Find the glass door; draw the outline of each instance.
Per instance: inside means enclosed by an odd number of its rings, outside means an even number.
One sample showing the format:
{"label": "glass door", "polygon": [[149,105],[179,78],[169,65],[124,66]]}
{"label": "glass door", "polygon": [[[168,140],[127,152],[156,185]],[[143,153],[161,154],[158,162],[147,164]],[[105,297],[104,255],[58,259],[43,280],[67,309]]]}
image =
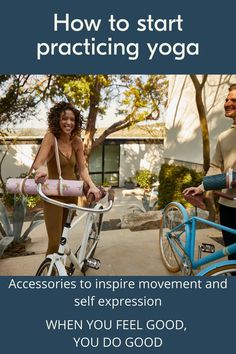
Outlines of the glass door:
{"label": "glass door", "polygon": [[89,161],[89,170],[94,183],[101,185],[108,186],[108,185],[116,187],[119,186],[119,176],[120,154],[120,146],[117,144],[105,144],[100,146],[93,151],[90,156]]}

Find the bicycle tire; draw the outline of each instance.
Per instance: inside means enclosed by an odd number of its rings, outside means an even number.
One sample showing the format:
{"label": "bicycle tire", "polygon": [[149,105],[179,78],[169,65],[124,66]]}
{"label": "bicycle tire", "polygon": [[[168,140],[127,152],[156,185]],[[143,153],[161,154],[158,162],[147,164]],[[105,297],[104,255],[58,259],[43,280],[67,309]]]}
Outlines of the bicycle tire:
{"label": "bicycle tire", "polygon": [[[159,231],[159,243],[160,251],[163,262],[165,266],[170,272],[175,273],[180,271],[182,262],[172,245],[169,239],[166,235],[166,233],[171,231],[175,227],[181,223],[185,221],[185,216],[180,208],[177,203],[169,203],[163,212],[161,223]],[[185,245],[185,229],[183,225],[178,231],[182,233],[181,240],[182,244]]]}
{"label": "bicycle tire", "polygon": [[[50,258],[46,258],[41,264],[38,269],[36,273],[36,276],[47,276],[48,271],[52,261]],[[59,276],[59,272],[56,265],[57,264],[53,264],[52,273],[51,271],[51,276]]]}
{"label": "bicycle tire", "polygon": [[201,276],[230,276],[232,272],[233,273],[236,273],[236,263],[234,264],[229,264],[216,266],[216,267],[205,272],[202,272]]}

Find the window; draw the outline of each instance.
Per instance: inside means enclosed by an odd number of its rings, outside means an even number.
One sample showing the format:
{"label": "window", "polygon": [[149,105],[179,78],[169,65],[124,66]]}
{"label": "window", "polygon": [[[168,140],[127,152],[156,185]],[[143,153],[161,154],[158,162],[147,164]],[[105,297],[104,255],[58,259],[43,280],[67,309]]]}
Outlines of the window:
{"label": "window", "polygon": [[109,185],[116,187],[119,186],[119,176],[120,154],[120,146],[117,144],[105,144],[107,145],[100,146],[95,150],[94,150],[90,156],[89,163],[89,170],[94,183],[98,184]]}

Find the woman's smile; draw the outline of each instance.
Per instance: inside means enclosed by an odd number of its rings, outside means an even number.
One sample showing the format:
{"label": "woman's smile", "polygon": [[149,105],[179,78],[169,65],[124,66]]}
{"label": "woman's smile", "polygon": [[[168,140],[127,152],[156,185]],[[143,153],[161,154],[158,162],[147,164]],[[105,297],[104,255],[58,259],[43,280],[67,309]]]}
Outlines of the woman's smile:
{"label": "woman's smile", "polygon": [[71,134],[71,133],[75,127],[75,117],[74,113],[70,110],[66,110],[66,111],[61,113],[60,120],[60,127],[62,131],[63,132],[67,134]]}

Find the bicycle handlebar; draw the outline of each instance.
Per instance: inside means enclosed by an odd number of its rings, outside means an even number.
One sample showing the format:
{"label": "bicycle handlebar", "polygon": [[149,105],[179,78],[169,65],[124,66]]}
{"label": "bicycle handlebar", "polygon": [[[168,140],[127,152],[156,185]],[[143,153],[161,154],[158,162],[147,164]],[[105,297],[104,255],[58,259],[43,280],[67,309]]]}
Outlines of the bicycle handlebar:
{"label": "bicycle handlebar", "polygon": [[216,191],[214,191],[214,194],[220,197],[230,200],[236,200],[236,198],[228,194],[222,192]]}
{"label": "bicycle handlebar", "polygon": [[81,207],[75,204],[69,204],[50,198],[43,193],[42,188],[42,184],[40,183],[38,183],[37,188],[38,193],[43,200],[49,203],[65,208],[73,210],[78,210],[86,212],[91,212],[102,213],[110,211],[112,207],[114,200],[114,190],[110,189],[108,191],[108,200],[109,204],[108,207],[101,209],[97,209],[91,208]]}

